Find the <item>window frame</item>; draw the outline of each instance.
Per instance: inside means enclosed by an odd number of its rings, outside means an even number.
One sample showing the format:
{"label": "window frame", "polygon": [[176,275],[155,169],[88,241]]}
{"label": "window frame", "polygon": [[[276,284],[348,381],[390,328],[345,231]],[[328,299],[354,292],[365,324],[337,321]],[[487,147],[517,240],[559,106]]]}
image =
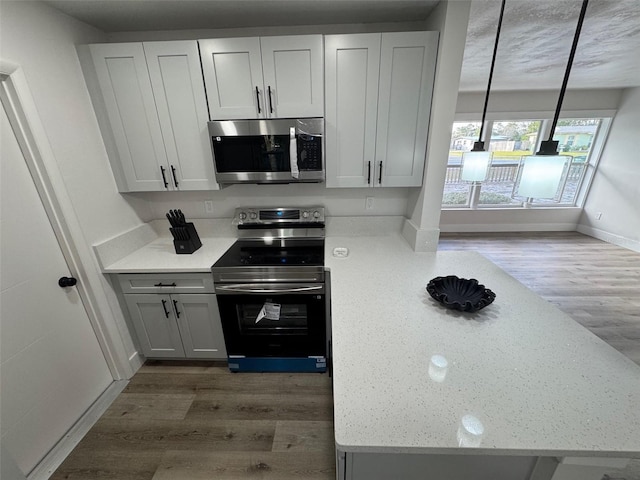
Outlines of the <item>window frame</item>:
{"label": "window frame", "polygon": [[[559,120],[600,119],[600,123],[594,137],[574,200],[573,204],[561,203],[533,203],[526,207],[522,204],[477,205],[472,207],[471,200],[473,184],[469,184],[468,202],[464,205],[449,205],[441,204],[441,210],[467,210],[476,209],[485,211],[496,210],[505,210],[521,208],[535,209],[546,208],[556,209],[561,208],[583,208],[589,193],[609,132],[617,110],[605,109],[600,110],[571,110],[561,111]],[[538,151],[542,141],[548,138],[555,111],[514,111],[512,112],[487,112],[484,125],[482,141],[487,145],[495,122],[513,121],[540,121],[541,125],[534,148],[534,152]],[[482,119],[481,112],[459,113],[454,114],[453,123],[479,123]],[[453,124],[450,132],[453,134]]]}

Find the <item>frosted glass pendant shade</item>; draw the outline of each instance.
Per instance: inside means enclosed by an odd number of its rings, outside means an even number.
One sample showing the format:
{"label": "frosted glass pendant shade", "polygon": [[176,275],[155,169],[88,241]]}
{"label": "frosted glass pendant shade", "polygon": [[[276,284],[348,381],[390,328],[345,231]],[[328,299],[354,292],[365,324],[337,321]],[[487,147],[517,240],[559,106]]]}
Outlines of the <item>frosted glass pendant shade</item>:
{"label": "frosted glass pendant shade", "polygon": [[478,181],[480,182],[485,180],[492,156],[492,153],[484,151],[471,151],[463,153],[462,160],[461,180],[470,181]]}
{"label": "frosted glass pendant shade", "polygon": [[560,155],[532,155],[523,157],[523,168],[517,192],[519,196],[530,198],[553,199],[557,193],[565,168],[566,163],[571,157]]}

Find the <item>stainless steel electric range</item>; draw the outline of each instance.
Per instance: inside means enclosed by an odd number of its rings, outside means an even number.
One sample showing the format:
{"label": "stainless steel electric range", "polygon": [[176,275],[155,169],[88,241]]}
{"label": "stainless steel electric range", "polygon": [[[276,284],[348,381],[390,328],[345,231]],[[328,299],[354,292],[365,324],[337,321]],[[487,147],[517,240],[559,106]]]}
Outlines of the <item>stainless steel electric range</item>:
{"label": "stainless steel electric range", "polygon": [[328,272],[324,269],[324,248],[325,226],[324,208],[256,208],[237,208],[234,219],[238,229],[238,239],[212,267],[212,271],[228,356],[230,371],[326,372],[330,337]]}

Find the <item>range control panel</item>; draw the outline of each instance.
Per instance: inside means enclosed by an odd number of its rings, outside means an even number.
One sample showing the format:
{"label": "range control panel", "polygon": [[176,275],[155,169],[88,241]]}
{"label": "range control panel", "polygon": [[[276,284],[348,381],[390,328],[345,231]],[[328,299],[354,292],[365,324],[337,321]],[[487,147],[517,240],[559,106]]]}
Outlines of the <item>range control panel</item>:
{"label": "range control panel", "polygon": [[242,207],[235,210],[235,218],[238,224],[247,225],[275,225],[324,223],[325,219],[324,207],[285,208]]}

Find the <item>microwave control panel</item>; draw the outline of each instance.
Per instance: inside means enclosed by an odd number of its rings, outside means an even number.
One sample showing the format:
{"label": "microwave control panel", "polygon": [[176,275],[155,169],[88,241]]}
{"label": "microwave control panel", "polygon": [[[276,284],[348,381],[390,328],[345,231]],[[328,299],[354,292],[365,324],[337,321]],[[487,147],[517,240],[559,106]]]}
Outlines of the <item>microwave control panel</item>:
{"label": "microwave control panel", "polygon": [[322,160],[322,137],[303,134],[299,134],[297,137],[297,142],[298,166],[300,170],[310,170],[315,171],[322,170],[323,163]]}

